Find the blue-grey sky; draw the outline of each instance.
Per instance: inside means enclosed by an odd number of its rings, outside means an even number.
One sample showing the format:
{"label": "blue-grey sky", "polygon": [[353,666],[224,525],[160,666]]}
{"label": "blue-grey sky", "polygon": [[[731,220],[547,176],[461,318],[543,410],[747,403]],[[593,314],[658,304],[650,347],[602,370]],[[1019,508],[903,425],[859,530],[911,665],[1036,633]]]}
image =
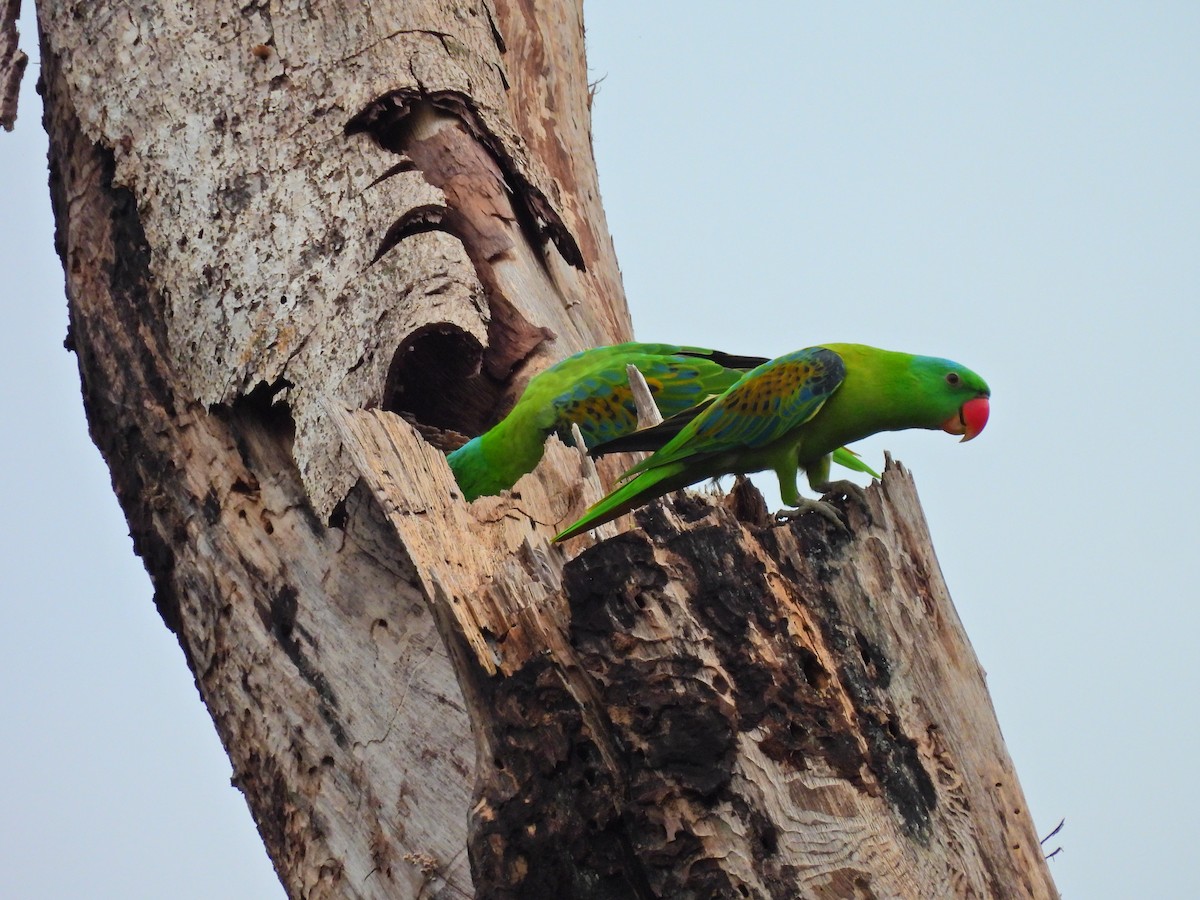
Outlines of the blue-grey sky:
{"label": "blue-grey sky", "polygon": [[[603,195],[639,337],[769,355],[838,339],[952,357],[983,373],[993,388],[993,418],[982,437],[964,446],[939,433],[890,434],[859,446],[874,463],[888,447],[914,471],[946,578],[989,681],[998,715],[1040,834],[1067,817],[1051,872],[1068,899],[1189,896],[1200,789],[1189,771],[1199,739],[1197,487],[1189,465],[1196,440],[1194,348],[1200,335],[1200,4],[785,3],[731,4],[601,0],[587,8],[596,149]],[[1,329],[0,564],[0,863],[10,897],[257,898],[282,896],[175,640],[161,623],[82,413],[74,357],[62,350],[66,313],[45,184],[44,140],[30,66],[16,133],[0,135],[0,257],[6,327]],[[35,50],[29,9],[22,43]]]}

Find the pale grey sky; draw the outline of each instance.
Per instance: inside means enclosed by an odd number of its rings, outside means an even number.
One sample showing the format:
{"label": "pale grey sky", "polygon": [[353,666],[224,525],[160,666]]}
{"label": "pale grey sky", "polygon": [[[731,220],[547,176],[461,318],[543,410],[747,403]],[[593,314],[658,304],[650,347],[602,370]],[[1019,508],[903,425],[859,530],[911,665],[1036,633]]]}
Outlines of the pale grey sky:
{"label": "pale grey sky", "polygon": [[[1200,4],[700,3],[600,0],[587,8],[592,79],[601,78],[593,127],[604,198],[639,336],[770,356],[822,341],[847,340],[955,358],[984,375],[993,387],[993,415],[985,434],[966,446],[938,433],[893,434],[860,445],[873,463],[887,446],[915,472],[944,573],[989,680],[995,706],[1040,834],[1067,817],[1052,871],[1065,898],[1185,897],[1195,892],[1191,864],[1200,791],[1190,771],[1199,741],[1197,486],[1190,467],[1197,435],[1195,347],[1200,336]],[[16,133],[0,135],[0,257],[6,327],[0,330],[0,510],[0,745],[0,863],[9,897],[256,898],[282,896],[174,639],[160,622],[97,452],[87,438],[73,356],[62,350],[66,311],[45,186],[44,140],[30,67]],[[31,10],[26,10],[23,46],[35,49]]]}

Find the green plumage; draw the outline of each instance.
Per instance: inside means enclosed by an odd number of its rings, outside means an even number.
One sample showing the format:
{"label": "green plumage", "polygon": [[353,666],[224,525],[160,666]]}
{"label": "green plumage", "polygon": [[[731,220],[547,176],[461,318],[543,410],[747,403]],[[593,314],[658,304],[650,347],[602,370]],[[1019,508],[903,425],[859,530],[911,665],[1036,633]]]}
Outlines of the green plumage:
{"label": "green plumage", "polygon": [[698,347],[632,342],[586,350],[562,361],[533,377],[516,405],[500,423],[451,453],[446,458],[467,501],[506,490],[541,461],[546,439],[553,433],[572,445],[571,425],[577,425],[589,449],[636,430],[637,416],[625,366],[634,365],[642,373],[662,414],[667,417],[701,406],[730,387],[748,370],[766,361],[760,357],[740,357]]}
{"label": "green plumage", "polygon": [[819,491],[827,482],[832,455],[844,445],[878,432],[911,428],[944,429],[972,437],[986,421],[987,403],[982,401],[982,421],[967,427],[966,406],[990,395],[986,383],[974,372],[948,360],[887,351],[856,344],[828,344],[799,350],[758,366],[682,427],[652,455],[625,472],[620,485],[554,539],[560,541],[595,527],[668,492],[720,475],[771,470],[777,474],[784,503],[792,507],[801,502],[796,480],[800,470],[805,470],[811,487]]}

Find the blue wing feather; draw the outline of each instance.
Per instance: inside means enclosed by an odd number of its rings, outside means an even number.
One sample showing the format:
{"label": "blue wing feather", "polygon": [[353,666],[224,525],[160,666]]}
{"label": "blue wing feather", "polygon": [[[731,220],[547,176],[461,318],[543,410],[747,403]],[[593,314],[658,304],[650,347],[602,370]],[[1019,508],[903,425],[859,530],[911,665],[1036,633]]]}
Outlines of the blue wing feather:
{"label": "blue wing feather", "polygon": [[811,347],[779,357],[756,368],[744,376],[659,451],[627,472],[625,477],[698,454],[709,454],[744,448],[756,449],[771,443],[812,418],[845,378],[845,365],[837,353],[824,347]]}
{"label": "blue wing feather", "polygon": [[549,428],[567,443],[571,442],[571,423],[577,424],[588,448],[626,435],[637,428],[637,411],[624,366],[627,361],[636,365],[645,378],[661,414],[667,418],[694,407],[718,392],[708,386],[714,381],[724,377],[724,385],[729,383],[729,373],[706,361],[698,364],[696,360],[680,355],[665,357],[638,357],[618,360],[617,364],[580,379],[552,400],[553,421]]}

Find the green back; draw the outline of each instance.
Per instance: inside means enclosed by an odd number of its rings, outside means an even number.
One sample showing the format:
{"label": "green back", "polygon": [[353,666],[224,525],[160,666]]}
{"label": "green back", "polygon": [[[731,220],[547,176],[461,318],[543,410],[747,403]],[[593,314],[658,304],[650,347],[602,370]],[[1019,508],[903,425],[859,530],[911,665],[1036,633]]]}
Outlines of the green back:
{"label": "green back", "polygon": [[762,358],[733,356],[704,348],[680,345],[629,343],[585,350],[554,365],[532,378],[516,405],[504,419],[488,431],[446,457],[467,500],[504,491],[536,466],[543,453],[545,440],[552,434],[573,445],[572,425],[577,425],[587,447],[631,433],[637,426],[637,414],[625,366],[634,365],[642,373],[662,414],[669,417],[705,402],[725,391],[742,376],[744,370],[763,362]]}

